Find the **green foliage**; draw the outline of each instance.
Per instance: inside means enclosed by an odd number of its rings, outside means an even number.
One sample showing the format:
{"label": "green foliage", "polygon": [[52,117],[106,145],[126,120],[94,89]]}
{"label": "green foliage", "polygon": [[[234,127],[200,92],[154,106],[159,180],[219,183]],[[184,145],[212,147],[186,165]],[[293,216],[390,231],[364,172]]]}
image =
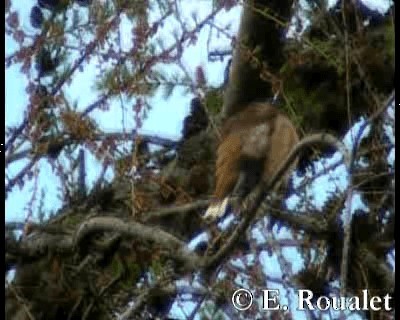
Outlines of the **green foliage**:
{"label": "green foliage", "polygon": [[207,91],[207,92],[205,96],[205,103],[206,107],[211,114],[214,115],[218,114],[221,111],[223,103],[223,97],[222,90],[218,88],[212,88]]}
{"label": "green foliage", "polygon": [[223,312],[213,303],[208,301],[204,303],[204,304],[200,309],[199,311],[199,315],[201,320],[222,320],[226,319]]}
{"label": "green foliage", "polygon": [[176,88],[177,88],[179,84],[186,88],[186,94],[189,94],[190,90],[191,79],[185,76],[183,76],[176,72],[171,73],[159,72],[157,75],[156,79],[155,79],[158,85],[158,86],[162,86],[163,92],[163,97],[164,99],[168,99],[173,93]]}
{"label": "green foliage", "polygon": [[345,67],[345,59],[343,51],[340,44],[336,39],[329,38],[327,39],[313,39],[307,42],[307,44],[316,56],[315,59],[317,60],[321,59],[326,66],[328,67],[332,66],[336,69],[338,74],[341,75],[344,73]]}
{"label": "green foliage", "polygon": [[132,285],[136,283],[140,274],[140,268],[138,264],[131,260],[127,261],[123,261],[118,253],[114,255],[112,260],[109,266],[110,271],[113,278],[121,278],[122,281],[118,282],[122,289],[127,290],[132,289]]}
{"label": "green foliage", "polygon": [[82,221],[82,216],[78,214],[69,214],[63,219],[62,224],[62,225],[71,227],[79,225]]}
{"label": "green foliage", "polygon": [[91,10],[89,11],[90,15],[90,19],[95,23],[99,25],[100,25],[111,18],[115,12],[115,9],[110,1],[106,1],[102,3],[100,3],[97,1],[93,1],[93,3],[91,6]]}
{"label": "green foliage", "polygon": [[348,29],[348,64],[346,63],[345,36],[341,30],[341,23],[332,17],[328,18],[324,15],[331,13],[310,10],[309,14],[313,24],[304,33],[301,39],[292,40],[285,45],[286,62],[280,70],[282,80],[284,103],[284,108],[294,122],[306,132],[322,130],[327,130],[342,135],[348,130],[347,95],[347,88],[349,88],[349,99],[352,121],[375,107],[370,95],[376,95],[377,92],[388,93],[392,90],[394,73],[394,37],[393,26],[390,19],[378,26]]}
{"label": "green foliage", "polygon": [[385,35],[386,49],[387,53],[391,60],[394,61],[395,57],[395,30],[394,25],[390,24],[392,23],[388,23],[385,25],[385,29],[384,33]]}
{"label": "green foliage", "polygon": [[106,71],[102,78],[97,81],[95,87],[98,90],[104,93],[108,93],[112,96],[118,96],[122,93],[126,94],[128,98],[134,98],[139,96],[146,97],[150,97],[154,96],[157,90],[161,89],[163,94],[163,99],[168,99],[173,93],[175,89],[179,86],[186,88],[188,94],[190,91],[191,80],[186,77],[182,77],[178,72],[172,73],[160,72],[153,69],[149,72],[143,72],[140,67],[140,65],[132,67],[126,64],[115,67],[113,69]]}
{"label": "green foliage", "polygon": [[112,259],[110,268],[113,275],[115,277],[119,275],[123,274],[124,270],[125,269],[123,264],[121,260],[115,257]]}
{"label": "green foliage", "polygon": [[158,86],[158,82],[153,82],[150,77],[157,77],[158,73],[154,72],[150,75],[145,74],[138,68],[132,68],[125,64],[124,64],[107,71],[102,79],[99,80],[96,85],[97,89],[104,92],[108,92],[112,95],[118,95],[122,93],[126,94],[128,98],[131,98],[139,96],[153,96]]}
{"label": "green foliage", "polygon": [[[126,265],[126,270],[128,280],[131,280],[136,282],[138,277],[140,276],[141,270],[140,266],[136,263],[132,262]],[[130,283],[130,288],[132,285],[132,283]]]}
{"label": "green foliage", "polygon": [[317,90],[311,92],[305,90],[305,88],[294,81],[286,81],[285,84],[286,104],[283,107],[286,112],[290,115],[291,119],[296,125],[298,127],[304,127],[305,123],[305,118],[307,118],[307,113],[312,113],[319,114],[324,108],[323,100],[321,100],[321,93]]}
{"label": "green foliage", "polygon": [[166,260],[161,258],[156,255],[153,255],[151,260],[150,269],[149,267],[150,274],[153,279],[156,279],[162,276],[164,273],[166,263]]}

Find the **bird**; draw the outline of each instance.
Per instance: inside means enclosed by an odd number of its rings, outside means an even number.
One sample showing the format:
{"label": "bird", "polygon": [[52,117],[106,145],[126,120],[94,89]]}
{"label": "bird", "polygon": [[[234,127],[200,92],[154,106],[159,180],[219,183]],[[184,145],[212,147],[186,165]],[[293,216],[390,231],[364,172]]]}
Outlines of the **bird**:
{"label": "bird", "polygon": [[[208,208],[203,216],[204,220],[209,223],[223,217],[226,213],[233,196],[240,201],[246,197],[261,180],[267,184],[277,171],[299,140],[296,127],[282,110],[268,102],[253,102],[227,119],[221,129],[221,138],[217,150],[215,170],[215,189]],[[291,171],[297,166],[297,159],[292,164],[278,184],[276,188],[289,181]]]}

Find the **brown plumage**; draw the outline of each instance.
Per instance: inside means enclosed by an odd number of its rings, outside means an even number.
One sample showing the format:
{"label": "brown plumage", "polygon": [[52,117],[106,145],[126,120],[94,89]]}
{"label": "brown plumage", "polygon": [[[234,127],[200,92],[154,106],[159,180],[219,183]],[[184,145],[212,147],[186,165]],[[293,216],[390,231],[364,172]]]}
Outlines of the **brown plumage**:
{"label": "brown plumage", "polygon": [[[244,198],[262,178],[266,183],[274,174],[299,140],[295,127],[287,117],[278,109],[267,103],[252,103],[242,111],[229,118],[224,125],[221,132],[221,141],[217,151],[216,170],[215,168],[216,184],[212,201],[204,217],[207,220],[214,220],[224,214],[231,195],[235,193],[240,199]],[[287,182],[291,169],[281,181]],[[295,164],[290,168],[294,169]]]}

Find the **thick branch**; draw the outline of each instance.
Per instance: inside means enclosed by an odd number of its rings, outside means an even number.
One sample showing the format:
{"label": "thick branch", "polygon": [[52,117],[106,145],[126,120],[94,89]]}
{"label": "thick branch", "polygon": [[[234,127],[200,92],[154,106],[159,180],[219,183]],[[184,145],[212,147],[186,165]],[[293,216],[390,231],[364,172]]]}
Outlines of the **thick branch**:
{"label": "thick branch", "polygon": [[[284,62],[283,48],[286,23],[289,19],[293,0],[276,0],[262,1],[245,1],[244,7],[239,28],[236,46],[232,61],[231,72],[228,85],[224,95],[223,118],[228,117],[241,110],[249,103],[258,100],[264,100],[273,96],[271,88],[271,84],[260,78],[260,74],[263,67],[267,66],[270,73],[276,74]],[[281,24],[276,22],[281,20]]]}
{"label": "thick branch", "polygon": [[171,252],[176,259],[184,263],[184,267],[194,271],[199,264],[199,257],[195,254],[191,252],[186,248],[186,244],[182,242],[170,234],[157,228],[147,226],[131,220],[128,223],[117,218],[109,217],[97,217],[88,220],[82,223],[77,230],[75,234],[74,241],[75,246],[77,246],[88,236],[93,233],[98,232],[112,231],[117,232],[124,236],[128,236],[155,243],[159,246]]}

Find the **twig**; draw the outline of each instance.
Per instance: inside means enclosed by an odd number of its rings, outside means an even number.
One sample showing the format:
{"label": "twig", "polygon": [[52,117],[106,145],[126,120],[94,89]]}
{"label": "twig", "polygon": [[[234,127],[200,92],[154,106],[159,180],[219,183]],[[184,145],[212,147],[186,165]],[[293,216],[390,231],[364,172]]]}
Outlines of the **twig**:
{"label": "twig", "polygon": [[[119,132],[101,133],[96,135],[92,138],[93,142],[97,140],[102,141],[110,139],[122,141],[123,140],[132,140],[136,135],[135,129],[132,134],[128,134]],[[178,141],[160,137],[155,135],[141,135],[141,139],[145,142],[150,143],[168,148],[174,148],[178,145]],[[62,135],[60,138],[53,137],[54,141],[49,143],[48,149],[50,149],[57,144],[61,149],[67,146],[84,142],[85,140],[83,139],[67,137],[63,138]],[[6,165],[18,160],[22,159],[34,153],[32,148],[29,148],[14,154],[7,156],[5,161]],[[34,154],[39,158],[47,155],[46,153],[44,154]]]}
{"label": "twig", "polygon": [[7,230],[13,230],[11,231],[18,230],[23,230],[25,225],[25,223],[23,222],[9,222],[5,224],[5,228],[7,232]]}
{"label": "twig", "polygon": [[87,319],[90,315],[90,313],[95,303],[96,299],[100,298],[106,291],[107,290],[117,282],[120,280],[121,276],[122,275],[118,275],[114,277],[105,285],[105,286],[101,288],[99,293],[96,297],[92,299],[89,305],[85,311],[82,318],[83,320]]}
{"label": "twig", "polygon": [[109,97],[109,95],[107,94],[105,95],[102,96],[102,97],[85,108],[81,115],[81,119],[85,116],[86,116],[101,105],[106,102]]}
{"label": "twig", "polygon": [[81,295],[74,305],[70,312],[67,320],[73,319],[72,318],[72,317],[74,313],[82,302],[83,300],[83,296]]}
{"label": "twig", "polygon": [[176,288],[173,284],[168,285],[163,288],[163,283],[170,280],[163,277],[158,280],[138,296],[134,304],[130,306],[120,315],[119,320],[126,320],[131,319],[133,315],[139,311],[155,292],[158,296],[161,292],[162,295],[168,295],[176,293]]}
{"label": "twig", "polygon": [[232,50],[230,49],[228,50],[214,50],[209,52],[208,57],[208,58],[210,61],[214,61],[218,59],[223,59],[223,57],[232,55]]}
{"label": "twig", "polygon": [[9,181],[8,185],[6,185],[5,189],[6,199],[7,197],[8,192],[10,192],[16,184],[22,182],[22,180],[24,177],[31,169],[36,163],[39,159],[39,157],[38,156],[34,156],[32,160],[12,179]]}
{"label": "twig", "polygon": [[394,94],[394,90],[392,93],[382,106],[377,111],[373,113],[360,129],[357,136],[353,141],[352,160],[349,167],[350,186],[348,192],[346,201],[347,207],[346,214],[344,220],[344,236],[342,253],[341,270],[341,295],[345,297],[346,291],[347,282],[348,266],[348,261],[350,245],[351,235],[351,222],[352,218],[351,214],[353,190],[352,179],[352,173],[354,165],[354,160],[356,156],[357,148],[362,134],[367,125],[375,121],[388,107],[392,100],[394,100],[395,92]]}
{"label": "twig", "polygon": [[176,206],[164,208],[146,213],[144,219],[145,222],[165,217],[176,214],[184,214],[194,210],[207,207],[210,201],[208,200],[200,200],[179,206]]}
{"label": "twig", "polygon": [[25,301],[26,300],[21,297],[20,297],[16,290],[12,284],[11,283],[8,287],[14,295],[18,302],[22,307],[26,314],[30,320],[35,320],[34,316],[32,314],[29,310]]}

